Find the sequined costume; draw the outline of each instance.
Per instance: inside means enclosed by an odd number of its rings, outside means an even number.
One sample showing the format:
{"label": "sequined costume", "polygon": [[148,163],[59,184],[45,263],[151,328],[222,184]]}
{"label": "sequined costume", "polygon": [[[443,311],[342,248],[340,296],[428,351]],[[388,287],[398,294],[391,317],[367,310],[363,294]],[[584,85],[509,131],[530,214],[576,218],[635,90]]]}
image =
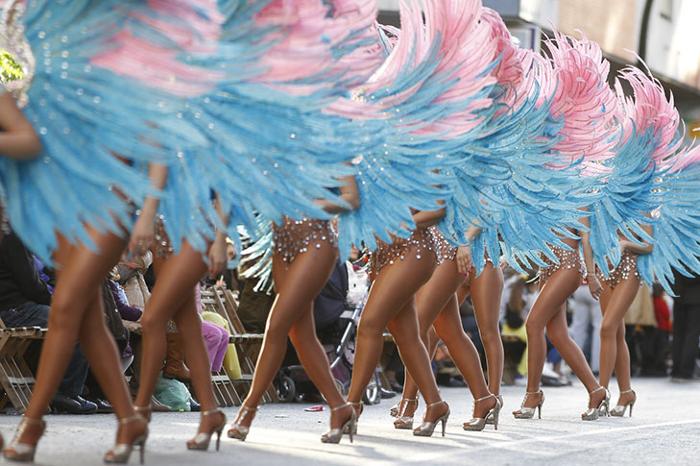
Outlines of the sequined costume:
{"label": "sequined costume", "polygon": [[440,231],[437,226],[431,226],[428,230],[433,242],[437,263],[439,265],[447,261],[453,261],[456,257],[458,248],[454,246],[446,240]]}
{"label": "sequined costume", "polygon": [[323,242],[328,243],[333,247],[337,247],[337,234],[329,221],[313,219],[292,220],[285,217],[284,223],[280,226],[273,224],[273,236],[272,240],[274,253],[280,256],[287,265],[291,264],[297,256],[304,253],[313,248],[320,249]]}
{"label": "sequined costume", "polygon": [[394,237],[393,243],[387,243],[377,239],[377,248],[371,253],[370,266],[371,274],[375,279],[383,268],[388,265],[392,265],[397,261],[403,261],[412,248],[418,260],[436,260],[436,247],[434,239],[429,230],[425,228],[416,228],[409,238],[405,238]]}
{"label": "sequined costume", "polygon": [[609,274],[607,277],[599,270],[597,271],[597,275],[600,281],[605,283],[608,286],[613,289],[622,282],[631,277],[640,277],[637,268],[637,255],[629,250],[625,250],[622,254],[620,262]]}
{"label": "sequined costume", "polygon": [[570,269],[577,270],[581,276],[585,275],[586,271],[578,248],[569,250],[555,246],[551,248],[560,263],[555,263],[545,256],[543,256],[543,261],[549,265],[540,269],[538,278],[541,285],[542,285],[556,272],[561,269]]}
{"label": "sequined costume", "polygon": [[154,252],[157,257],[162,258],[166,258],[172,255],[174,250],[171,243],[165,228],[163,217],[158,217],[155,224],[154,241]]}

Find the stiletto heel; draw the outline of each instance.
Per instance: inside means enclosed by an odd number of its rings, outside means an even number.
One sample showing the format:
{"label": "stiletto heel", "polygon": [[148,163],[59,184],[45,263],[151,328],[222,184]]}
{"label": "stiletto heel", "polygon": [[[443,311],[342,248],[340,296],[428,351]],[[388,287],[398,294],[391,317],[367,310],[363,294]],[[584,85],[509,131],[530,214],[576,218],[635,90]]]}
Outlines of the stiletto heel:
{"label": "stiletto heel", "polygon": [[109,464],[124,464],[128,463],[134,447],[138,447],[140,451],[140,461],[143,465],[145,454],[145,445],[148,435],[148,421],[139,414],[119,420],[119,427],[120,429],[134,422],[139,422],[143,424],[143,430],[128,443],[118,443],[110,450],[106,453],[103,459],[104,463]]}
{"label": "stiletto heel", "polygon": [[[488,425],[492,425],[494,424],[494,420],[492,416],[488,415],[487,414],[486,423]],[[500,395],[496,395],[500,403],[502,409],[504,405],[504,401],[502,396]]]}
{"label": "stiletto heel", "polygon": [[[395,420],[394,425],[395,429],[404,430],[409,430],[413,429],[414,419],[413,413],[409,416],[405,415],[412,403],[416,403],[415,404],[416,409],[418,405],[418,398],[414,399],[402,399],[399,404],[399,410]],[[415,408],[414,411],[415,414]]]}
{"label": "stiletto heel", "polygon": [[620,396],[630,393],[634,395],[632,400],[628,402],[623,405],[618,404],[610,410],[610,416],[619,417],[624,417],[624,416],[629,405],[629,416],[632,417],[632,413],[633,407],[636,402],[637,397],[636,396],[636,392],[631,389],[624,391],[620,392]]}
{"label": "stiletto heel", "polygon": [[249,413],[253,413],[257,412],[258,407],[251,408],[243,404],[234,422],[231,427],[227,432],[227,436],[230,438],[236,439],[241,441],[245,441],[250,430],[249,426],[245,426],[241,424],[242,419],[246,417]]}
{"label": "stiletto heel", "polygon": [[350,418],[342,424],[340,428],[334,428],[323,434],[321,438],[322,443],[338,444],[342,438],[343,434],[348,434],[351,443],[353,443],[353,437],[356,431],[357,416],[354,408],[351,403],[346,403],[342,405],[331,409],[332,412],[349,407],[351,408],[351,414]]}
{"label": "stiletto heel", "polygon": [[[526,392],[522,403],[520,408],[512,413],[516,419],[533,419],[536,411],[538,415],[538,419],[541,419],[541,409],[545,399],[542,389],[535,392]],[[540,396],[540,399],[538,403],[535,407],[526,407],[525,404],[526,401],[529,396],[534,396],[536,395]]]}
{"label": "stiletto heel", "polygon": [[38,443],[32,444],[21,442],[18,441],[20,437],[29,426],[39,427],[40,431],[39,438],[43,436],[46,426],[45,421],[33,419],[23,416],[21,421],[17,428],[15,436],[11,443],[3,451],[4,458],[9,461],[18,462],[33,463]]}
{"label": "stiletto heel", "polygon": [[219,451],[220,445],[220,438],[227,421],[226,417],[223,411],[217,408],[218,409],[209,410],[201,412],[201,416],[202,418],[216,414],[220,414],[220,422],[216,425],[208,432],[198,432],[195,437],[187,442],[187,446],[188,450],[206,451],[209,447],[214,432],[217,436],[216,445],[216,451]]}
{"label": "stiletto heel", "polygon": [[[445,437],[446,424],[450,414],[449,405],[444,401],[439,401],[426,406],[426,416],[420,426],[413,430],[413,436],[431,437],[438,423],[442,423],[442,436]],[[445,412],[434,421],[430,421],[426,419],[428,411],[431,407],[443,404],[445,408]]]}
{"label": "stiletto heel", "polygon": [[610,394],[607,388],[600,386],[594,390],[589,393],[589,396],[596,392],[601,390],[605,390],[605,397],[601,401],[597,407],[589,408],[581,415],[582,420],[587,421],[593,421],[598,419],[601,415],[607,416],[609,413],[609,408]]}
{"label": "stiletto heel", "polygon": [[473,401],[473,403],[475,408],[477,403],[492,398],[495,400],[495,404],[493,408],[491,408],[483,418],[474,417],[470,421],[463,423],[463,429],[466,431],[483,431],[489,418],[493,419],[494,430],[497,430],[500,411],[502,406],[499,398],[492,394],[489,395]]}

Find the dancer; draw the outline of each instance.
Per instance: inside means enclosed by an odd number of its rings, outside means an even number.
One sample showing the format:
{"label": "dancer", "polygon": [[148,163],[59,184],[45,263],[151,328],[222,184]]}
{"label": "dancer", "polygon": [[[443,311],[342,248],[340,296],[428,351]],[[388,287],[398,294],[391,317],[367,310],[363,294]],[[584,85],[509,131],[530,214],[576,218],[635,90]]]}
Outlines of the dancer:
{"label": "dancer", "polygon": [[[540,269],[540,293],[527,318],[526,327],[528,338],[528,375],[527,390],[521,408],[512,412],[517,419],[532,419],[536,412],[540,418],[544,397],[540,384],[546,353],[545,329],[549,338],[589,393],[588,409],[581,415],[582,420],[598,420],[600,408],[607,409],[610,398],[606,388],[598,384],[581,350],[569,336],[565,312],[566,300],[579,286],[584,275],[594,299],[600,298],[601,286],[594,272],[594,261],[588,231],[589,224],[586,212],[581,212],[581,227],[560,229],[558,243],[551,246],[556,259],[545,257],[545,266]],[[587,155],[583,162],[609,160],[613,154],[615,135],[619,127],[614,124],[615,95],[606,80],[609,68],[598,47],[585,39],[578,40],[558,34],[555,41],[548,42],[553,61],[539,67],[541,84],[545,87],[558,82],[551,106],[553,118],[562,122],[561,134],[565,136],[553,145],[552,152],[562,160],[576,160],[582,153]],[[578,120],[594,122],[600,133],[593,135],[577,135]],[[574,76],[587,76],[591,83],[585,87],[571,81]],[[596,105],[585,110],[571,103],[579,101],[596,101]],[[596,177],[578,177],[583,183],[598,182]],[[553,64],[555,80],[546,77]],[[586,187],[580,196],[586,202],[585,190],[593,191]],[[585,265],[581,262],[581,249]],[[598,70],[594,75],[590,69]]]}
{"label": "dancer", "polygon": [[[313,313],[313,303],[330,276],[338,256],[336,231],[328,220],[307,219],[295,220],[286,218],[282,225],[273,225],[273,244],[272,273],[277,295],[269,315],[264,338],[250,390],[233,424],[228,432],[228,436],[242,441],[246,439],[262,396],[272,382],[280,367],[287,349],[287,336],[290,339],[305,371],[324,397],[331,408],[330,430],[321,437],[322,443],[339,443],[344,431],[348,432],[352,443],[356,417],[353,409],[343,398],[334,381],[326,354],[316,335]],[[344,183],[340,190],[341,199],[352,208],[356,208],[359,202],[358,189],[353,177],[343,179]],[[328,213],[342,213],[347,208],[325,201],[320,202]]]}
{"label": "dancer", "polygon": [[[70,352],[63,351],[79,341],[93,371],[119,419],[116,446],[105,455],[105,463],[126,463],[135,445],[141,449],[141,462],[148,430],[145,420],[135,413],[122,372],[116,345],[104,321],[100,284],[120,258],[126,243],[132,208],[124,192],[138,205],[152,193],[148,179],[112,154],[127,154],[135,160],[149,160],[157,152],[171,148],[170,143],[187,145],[187,141],[175,133],[166,136],[170,112],[181,105],[175,99],[143,87],[139,83],[117,75],[98,64],[100,53],[108,48],[117,31],[114,27],[104,28],[105,20],[115,27],[125,21],[130,12],[149,8],[138,3],[82,1],[69,10],[44,0],[28,2],[24,16],[24,2],[11,2],[2,12],[2,30],[8,32],[13,52],[23,66],[26,76],[15,90],[15,99],[41,139],[39,159],[1,165],[0,174],[6,192],[7,214],[15,232],[44,262],[56,264],[57,281],[52,300],[49,324],[31,399],[13,441],[3,452],[6,459],[24,462],[33,461],[37,444],[45,429],[43,417],[68,364]],[[23,144],[28,155],[38,149],[26,130]],[[62,57],[60,65],[49,59],[35,60],[34,51]],[[11,101],[3,94],[3,115],[16,114]],[[163,121],[161,129],[148,125],[149,121]],[[140,144],[143,140],[153,141],[159,146]],[[19,145],[22,140],[10,138],[9,142]],[[137,231],[134,242],[144,239]],[[86,81],[95,84],[88,89],[84,88]]]}
{"label": "dancer", "polygon": [[[455,248],[446,241],[436,227],[431,227],[430,232],[436,246],[437,266],[431,278],[417,293],[416,304],[421,338],[431,357],[437,346],[438,338],[445,343],[472,394],[474,401],[473,419],[463,424],[464,430],[482,431],[488,420],[497,429],[500,410],[502,403],[499,394],[503,363],[503,351],[498,324],[500,296],[503,285],[503,278],[500,269],[489,262],[483,272],[477,278],[471,264],[469,248]],[[470,289],[480,333],[486,349],[489,378],[488,387],[484,378],[477,350],[462,328],[456,291],[466,279],[470,281]],[[417,387],[411,375],[407,372],[401,401],[397,410],[397,418],[393,425],[398,429],[410,429],[413,424],[413,415],[418,406]],[[435,333],[429,332],[432,326]]]}

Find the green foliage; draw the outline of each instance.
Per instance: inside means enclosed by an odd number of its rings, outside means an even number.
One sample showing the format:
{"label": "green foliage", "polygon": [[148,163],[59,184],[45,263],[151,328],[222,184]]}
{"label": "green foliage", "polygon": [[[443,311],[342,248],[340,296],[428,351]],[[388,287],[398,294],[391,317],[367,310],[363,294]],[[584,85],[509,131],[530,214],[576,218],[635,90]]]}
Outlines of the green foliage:
{"label": "green foliage", "polygon": [[5,83],[17,80],[22,79],[24,75],[22,68],[10,53],[4,50],[0,50],[0,82]]}

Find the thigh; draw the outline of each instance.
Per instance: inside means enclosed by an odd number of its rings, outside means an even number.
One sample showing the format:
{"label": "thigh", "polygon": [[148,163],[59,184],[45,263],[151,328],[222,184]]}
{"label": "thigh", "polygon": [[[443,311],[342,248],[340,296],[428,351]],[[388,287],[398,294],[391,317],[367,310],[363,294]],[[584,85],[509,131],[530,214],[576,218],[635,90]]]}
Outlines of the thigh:
{"label": "thigh", "polygon": [[639,291],[640,287],[640,279],[631,275],[630,277],[622,281],[615,287],[606,303],[603,313],[603,325],[606,325],[606,322],[618,322],[622,324],[625,315]]}
{"label": "thigh", "polygon": [[578,287],[581,280],[581,276],[577,270],[563,268],[558,270],[550,277],[542,288],[527,318],[527,322],[531,325],[535,324],[540,327],[545,327],[548,322],[560,312],[562,307],[568,298]]}
{"label": "thigh", "polygon": [[418,314],[418,318],[421,328],[426,328],[430,326],[449,301],[454,298],[456,290],[465,279],[458,271],[455,261],[445,261],[436,268],[428,282],[424,284],[416,294],[416,309]]}

